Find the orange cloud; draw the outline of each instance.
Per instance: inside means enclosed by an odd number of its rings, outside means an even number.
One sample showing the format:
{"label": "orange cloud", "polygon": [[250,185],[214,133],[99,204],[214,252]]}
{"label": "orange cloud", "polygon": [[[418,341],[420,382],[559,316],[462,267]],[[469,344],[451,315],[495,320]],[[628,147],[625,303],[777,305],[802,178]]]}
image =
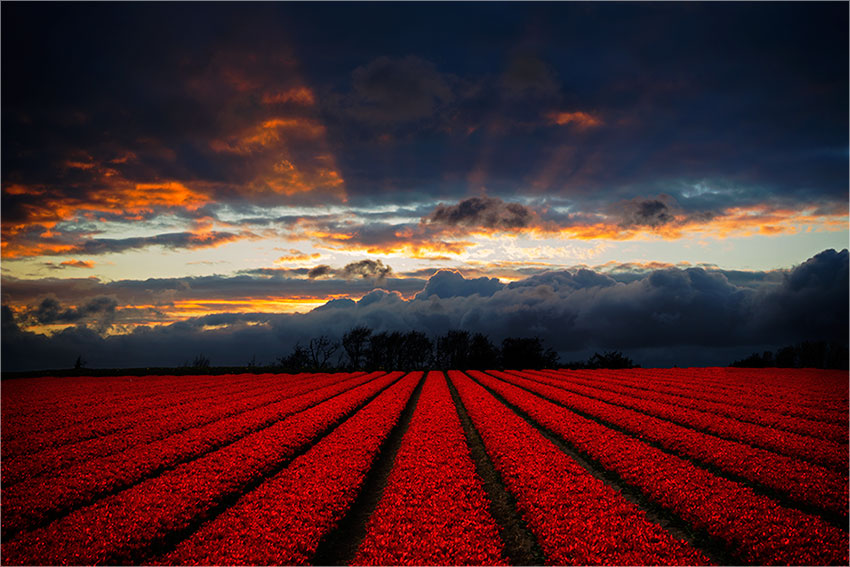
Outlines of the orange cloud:
{"label": "orange cloud", "polygon": [[33,257],[51,255],[59,255],[76,252],[78,247],[73,244],[66,244],[51,242],[21,242],[7,238],[4,234],[0,247],[2,247],[2,256],[8,259],[26,257]]}
{"label": "orange cloud", "polygon": [[239,234],[205,230],[201,232],[192,233],[186,238],[184,242],[180,242],[179,246],[183,248],[206,248],[217,247],[240,240],[256,238],[255,234],[243,233]]}
{"label": "orange cloud", "polygon": [[586,129],[602,125],[603,122],[597,117],[582,111],[575,112],[555,112],[547,114],[546,118],[553,124],[564,126],[563,125],[573,124],[580,129]]}
{"label": "orange cloud", "polygon": [[60,263],[61,266],[75,267],[82,268],[86,268],[90,269],[95,267],[95,263],[91,261],[75,260],[68,260]]}
{"label": "orange cloud", "polygon": [[365,251],[370,254],[401,254],[409,258],[432,260],[445,260],[450,259],[445,255],[458,256],[464,254],[468,248],[474,246],[475,242],[463,241],[434,242],[414,241],[401,241],[403,242],[346,247],[347,250]]}
{"label": "orange cloud", "polygon": [[5,187],[4,187],[3,191],[9,195],[39,195],[45,193],[44,189],[20,184],[11,184]]}
{"label": "orange cloud", "polygon": [[237,134],[223,140],[214,140],[210,142],[210,147],[217,152],[227,152],[241,154],[249,154],[275,146],[284,142],[289,139],[317,138],[325,134],[325,129],[323,125],[313,119],[298,117],[273,117],[264,120],[260,123],[244,130]]}
{"label": "orange cloud", "polygon": [[380,242],[362,242],[351,235],[313,232],[309,236],[316,240],[313,245],[320,248],[353,252],[363,252],[375,255],[385,255],[398,254],[410,258],[434,260],[447,260],[451,256],[457,256],[463,254],[476,243],[469,241],[451,241],[431,240],[426,237],[418,237],[404,236]]}
{"label": "orange cloud", "polygon": [[[210,202],[210,198],[206,195],[190,188],[180,182],[172,181],[144,183],[136,183],[132,189],[125,189],[118,199],[123,199],[125,210],[143,211],[153,207],[180,207],[190,209],[195,209]],[[106,195],[98,195],[103,202],[116,203],[116,199]]]}
{"label": "orange cloud", "polygon": [[348,251],[382,255],[397,254],[413,258],[433,260],[442,259],[462,254],[475,243],[446,237],[426,225],[405,225],[373,227],[347,219],[341,221],[337,219],[330,223],[323,220],[304,218],[296,222],[287,238],[293,241],[310,240],[316,248]]}
{"label": "orange cloud", "polygon": [[199,317],[219,313],[303,313],[320,306],[333,299],[350,297],[350,294],[323,294],[321,295],[295,295],[274,298],[264,297],[246,297],[238,299],[227,299],[221,298],[178,300],[173,302],[167,306],[156,306],[157,310],[167,313],[168,318],[172,320],[182,320],[192,317]]}
{"label": "orange cloud", "polygon": [[308,311],[325,303],[336,296],[321,297],[309,296],[290,296],[285,298],[251,298],[237,299],[181,300],[173,302],[173,308],[168,310],[173,314],[182,317],[194,317],[223,312],[227,313],[278,312],[284,313]]}
{"label": "orange cloud", "polygon": [[[311,118],[276,116],[264,119],[260,123],[226,138],[213,140],[209,146],[216,152],[250,156],[253,170],[257,172],[256,177],[243,185],[242,189],[254,193],[271,193],[288,196],[314,191],[320,189],[344,202],[346,198],[343,178],[336,165],[335,158],[329,153],[324,137],[327,129],[319,122]],[[297,152],[294,146],[297,142]]]}
{"label": "orange cloud", "polygon": [[258,235],[245,231],[235,233],[211,230],[207,227],[200,230],[160,234],[152,236],[111,239],[103,238],[91,239],[78,235],[53,235],[49,236],[26,234],[22,234],[15,238],[2,240],[2,252],[4,258],[17,258],[53,255],[118,253],[128,250],[140,249],[155,246],[161,246],[172,249],[192,249],[217,247],[237,241],[259,239]]}
{"label": "orange cloud", "polygon": [[312,106],[316,102],[314,94],[309,88],[303,87],[296,87],[288,90],[273,92],[264,94],[261,101],[266,104],[270,104],[293,103]]}
{"label": "orange cloud", "polygon": [[76,169],[89,170],[95,168],[96,164],[92,162],[70,161],[66,161],[64,165],[67,168]]}
{"label": "orange cloud", "polygon": [[112,159],[108,162],[115,164],[123,164],[128,163],[137,159],[136,153],[129,151],[125,151],[122,155]]}
{"label": "orange cloud", "polygon": [[[345,201],[345,192],[343,188],[344,181],[341,175],[334,167],[324,167],[319,163],[314,164],[310,167],[300,169],[289,160],[283,159],[273,164],[271,172],[265,177],[258,179],[250,186],[254,189],[269,189],[275,193],[290,196],[295,194],[309,192],[318,188],[322,188],[336,194],[340,200]],[[322,156],[317,156],[316,160],[320,162]]]}
{"label": "orange cloud", "polygon": [[[4,256],[13,257],[68,253],[77,249],[74,245],[49,240],[54,236],[50,231],[59,221],[68,221],[81,217],[98,220],[102,215],[112,215],[129,220],[138,220],[161,209],[180,208],[194,211],[212,200],[205,192],[191,188],[181,182],[170,181],[135,183],[117,176],[100,176],[89,186],[82,186],[74,193],[55,191],[47,186],[29,186],[17,184],[6,187],[2,190],[10,195],[38,197],[21,203],[22,219],[16,222],[4,222],[2,228],[2,250]],[[24,233],[29,233],[28,242],[17,242],[18,238],[24,238]],[[97,166],[94,171],[102,173],[104,168]],[[38,232],[38,239],[33,241],[34,232]]]}
{"label": "orange cloud", "polygon": [[4,187],[3,191],[11,195],[26,195],[39,197],[21,205],[26,213],[28,223],[46,223],[51,227],[56,221],[72,219],[77,212],[84,211],[95,213],[115,214],[120,216],[149,212],[157,208],[181,207],[193,210],[210,202],[211,198],[203,191],[191,188],[182,182],[174,181],[162,181],[138,183],[122,178],[113,170],[99,166],[94,166],[99,175],[85,185],[78,185],[79,190],[72,193],[53,191],[47,186],[29,186],[17,184]]}
{"label": "orange cloud", "polygon": [[274,262],[277,264],[281,264],[293,262],[302,262],[315,260],[321,257],[322,253],[315,253],[309,254],[303,253],[294,249],[290,251],[290,255],[280,257]]}

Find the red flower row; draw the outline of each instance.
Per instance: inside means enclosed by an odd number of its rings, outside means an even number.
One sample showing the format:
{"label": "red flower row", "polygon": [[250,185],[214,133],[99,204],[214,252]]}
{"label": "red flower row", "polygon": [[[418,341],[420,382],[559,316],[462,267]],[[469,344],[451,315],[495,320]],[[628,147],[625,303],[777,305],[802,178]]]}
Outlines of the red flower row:
{"label": "red flower row", "polygon": [[286,565],[309,563],[320,541],[342,518],[353,502],[382,444],[398,420],[423,372],[413,372],[390,387],[281,472],[241,498],[237,503],[182,542],[175,550],[155,562],[163,564],[231,565],[236,564]]}
{"label": "red flower row", "polygon": [[475,470],[457,412],[450,395],[444,376],[439,372],[429,372],[409,427],[403,439],[381,500],[369,520],[366,534],[353,562],[359,565],[425,564],[450,565],[483,564],[505,564],[496,523],[488,511],[486,494]]}
{"label": "red flower row", "polygon": [[270,425],[371,379],[374,374],[346,380],[280,401],[278,393],[270,393],[265,406],[198,427],[194,427],[155,442],[135,444],[131,439],[131,448],[123,452],[89,460],[62,470],[57,474],[32,478],[3,490],[3,507],[2,526],[4,537],[23,529],[29,529],[41,523],[47,518],[90,503],[103,494],[120,490],[186,461],[197,458],[224,444],[231,443],[252,432]]}
{"label": "red flower row", "polygon": [[[45,384],[43,379],[23,380],[30,388],[9,392],[4,384],[3,393],[3,418],[4,436],[14,438],[19,431],[28,434],[60,430],[68,427],[118,415],[129,415],[145,407],[159,407],[172,397],[190,395],[209,389],[223,386],[221,379],[213,376],[167,376],[163,377],[145,376],[146,377],[76,378],[64,378],[62,382],[53,383],[52,379]],[[250,384],[250,375],[233,376],[233,388],[238,388],[240,383]],[[3,458],[7,456],[12,447],[3,445]],[[33,445],[27,444],[24,448],[29,449]]]}
{"label": "red flower row", "polygon": [[848,564],[848,534],[818,518],[779,506],[776,502],[732,481],[716,476],[683,460],[616,431],[589,420],[517,387],[480,372],[472,371],[473,376],[581,452],[617,474],[627,483],[641,490],[646,496],[696,528],[725,543],[728,552],[744,563],[765,564]]}
{"label": "red flower row", "polygon": [[529,373],[511,372],[507,373],[493,372],[493,375],[529,390],[550,400],[602,420],[640,438],[655,442],[664,448],[687,458],[691,458],[783,494],[801,504],[810,504],[846,517],[848,493],[846,476],[809,463],[710,435],[615,405],[579,395],[547,384],[553,381],[537,377],[528,380]]}
{"label": "red flower row", "polygon": [[847,447],[841,444],[747,423],[705,412],[616,394],[599,389],[576,385],[561,381],[559,386],[577,394],[592,397],[602,401],[633,409],[647,414],[724,438],[745,443],[795,458],[806,460],[839,471],[846,470],[848,455]]}
{"label": "red flower row", "polygon": [[705,377],[719,385],[731,389],[748,390],[761,395],[791,400],[795,399],[816,408],[818,399],[830,402],[832,406],[847,408],[847,403],[839,404],[841,397],[846,398],[848,391],[846,379],[846,371],[835,370],[768,368],[757,369],[739,368],[712,368],[705,371]]}
{"label": "red flower row", "polygon": [[398,379],[401,373],[392,373],[370,381],[242,438],[216,451],[148,479],[133,487],[102,499],[88,507],[77,510],[43,528],[28,532],[13,540],[4,542],[1,550],[6,564],[62,564],[137,563],[152,552],[152,547],[174,533],[186,529],[212,512],[219,502],[245,491],[247,487],[265,477],[322,433]]}
{"label": "red flower row", "polygon": [[461,372],[449,371],[450,376],[473,423],[481,436],[487,452],[509,491],[515,496],[518,509],[534,534],[550,564],[577,565],[612,564],[630,565],[647,564],[709,564],[709,559],[685,542],[677,539],[658,525],[649,521],[642,511],[580,466],[521,418]]}
{"label": "red flower row", "polygon": [[679,393],[690,397],[758,409],[766,408],[783,414],[839,424],[845,422],[847,409],[846,390],[830,371],[818,371],[818,380],[828,382],[828,387],[812,392],[800,384],[808,380],[809,371],[798,369],[746,369],[722,368],[701,368],[697,369],[641,369],[585,371],[560,371],[561,374],[579,376],[591,379],[612,380],[622,383],[632,384],[660,392]]}
{"label": "red flower row", "polygon": [[9,487],[27,478],[67,468],[77,463],[127,450],[136,445],[150,443],[182,431],[210,423],[260,407],[276,400],[291,397],[338,381],[347,375],[325,378],[317,374],[315,380],[293,384],[285,380],[263,380],[248,390],[238,389],[239,383],[228,389],[229,380],[223,380],[220,388],[203,390],[198,396],[182,394],[171,399],[160,399],[160,408],[98,421],[74,425],[64,430],[28,436],[19,439],[23,443],[31,436],[37,444],[40,438],[55,436],[53,446],[35,453],[4,459],[2,465],[4,487]]}
{"label": "red flower row", "polygon": [[735,399],[732,395],[724,402],[701,400],[682,393],[665,393],[653,390],[650,382],[645,382],[644,388],[633,384],[619,383],[607,380],[603,377],[591,380],[552,371],[529,371],[528,375],[557,381],[548,383],[558,385],[565,383],[587,386],[608,392],[680,407],[685,407],[746,422],[836,442],[846,443],[848,439],[848,429],[845,424],[841,425],[812,420],[762,409],[750,408],[735,405]]}

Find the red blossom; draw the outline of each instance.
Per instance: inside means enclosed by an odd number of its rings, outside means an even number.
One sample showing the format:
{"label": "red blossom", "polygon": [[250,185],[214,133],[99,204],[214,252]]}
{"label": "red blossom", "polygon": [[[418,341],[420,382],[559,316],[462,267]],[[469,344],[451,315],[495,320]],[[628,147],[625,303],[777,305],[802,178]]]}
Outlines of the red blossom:
{"label": "red blossom", "polygon": [[815,516],[782,506],[744,486],[714,474],[674,455],[664,452],[641,441],[578,415],[514,385],[477,371],[470,371],[471,375],[583,453],[618,475],[628,484],[640,490],[649,498],[694,527],[725,543],[728,552],[744,563],[762,564],[839,565],[848,563],[848,534]]}
{"label": "red blossom", "polygon": [[486,494],[475,470],[457,412],[442,372],[429,372],[410,425],[403,439],[381,500],[369,520],[366,534],[353,561],[356,565],[424,565],[506,564],[495,521],[487,510]]}
{"label": "red blossom", "polygon": [[[716,467],[725,472],[771,489],[801,504],[810,505],[841,515],[847,516],[848,482],[847,476],[804,461],[777,454],[742,443],[728,440],[685,427],[585,395],[576,394],[572,385],[562,380],[554,380],[512,371],[508,373],[492,372],[496,376],[527,389],[548,399],[620,428],[632,435],[655,443],[682,456]],[[606,395],[606,399],[628,404],[629,398],[622,396]]]}

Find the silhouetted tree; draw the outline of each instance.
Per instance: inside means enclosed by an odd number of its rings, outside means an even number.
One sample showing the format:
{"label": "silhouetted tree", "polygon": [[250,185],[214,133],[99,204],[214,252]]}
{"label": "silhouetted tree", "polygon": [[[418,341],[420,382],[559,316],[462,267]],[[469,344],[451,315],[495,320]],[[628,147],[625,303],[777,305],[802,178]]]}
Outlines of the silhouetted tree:
{"label": "silhouetted tree", "polygon": [[366,367],[370,369],[393,370],[412,370],[428,368],[432,364],[433,344],[424,333],[417,331],[411,331],[404,333],[398,331],[375,333],[369,337],[369,346],[366,356]]}
{"label": "silhouetted tree", "polygon": [[328,369],[328,362],[340,346],[338,342],[333,341],[323,334],[321,337],[311,339],[309,343],[309,355],[312,369],[317,371]]}
{"label": "silhouetted tree", "polygon": [[437,338],[436,342],[435,365],[440,368],[445,369],[469,369],[470,341],[471,337],[469,331],[455,330],[450,330],[444,335]]}
{"label": "silhouetted tree", "polygon": [[496,368],[500,366],[499,351],[486,336],[481,333],[471,334],[467,331],[459,330],[450,330],[444,335],[436,339],[436,347],[434,357],[434,365],[442,369],[458,369],[463,370],[474,369],[483,370]]}
{"label": "silhouetted tree", "polygon": [[585,368],[596,369],[623,369],[636,367],[633,361],[618,351],[609,351],[602,354],[596,353],[585,363]]}
{"label": "silhouetted tree", "polygon": [[754,353],[743,359],[732,362],[729,366],[738,367],[761,368],[767,367],[796,368],[848,369],[848,347],[839,343],[822,341],[807,341],[794,345],[785,346],[777,350],[775,354],[767,350],[762,354]]}
{"label": "silhouetted tree", "polygon": [[469,347],[467,369],[487,370],[495,368],[499,362],[499,351],[493,344],[488,337],[481,333],[477,333],[472,336]]}
{"label": "silhouetted tree", "polygon": [[[775,366],[782,368],[796,368],[799,364],[797,357],[797,350],[792,346],[786,346],[779,349],[776,354],[775,361]],[[733,363],[733,366],[738,366],[738,364]]]}
{"label": "silhouetted tree", "polygon": [[747,368],[763,368],[767,366],[765,359],[763,354],[754,353],[744,359],[738,360],[732,363],[730,366],[740,367]]}
{"label": "silhouetted tree", "polygon": [[529,369],[552,368],[558,366],[558,355],[550,348],[544,349],[540,337],[528,338],[518,338],[510,337],[503,340],[501,352],[501,362],[503,368],[514,369]]}
{"label": "silhouetted tree", "polygon": [[277,359],[279,365],[283,371],[292,373],[303,372],[310,368],[311,360],[310,355],[306,348],[299,343],[297,343],[289,355]]}
{"label": "silhouetted tree", "polygon": [[74,369],[77,370],[81,370],[86,366],[87,362],[83,359],[81,355],[79,355],[76,360],[74,365]]}
{"label": "silhouetted tree", "polygon": [[410,331],[401,336],[401,347],[397,352],[397,358],[398,368],[404,370],[419,370],[426,369],[431,366],[433,354],[433,345],[431,341],[424,333],[417,331]]}
{"label": "silhouetted tree", "polygon": [[822,341],[816,342],[805,341],[798,346],[798,364],[800,368],[825,368],[827,357],[827,343]]}
{"label": "silhouetted tree", "polygon": [[210,362],[209,358],[202,354],[198,354],[193,360],[192,367],[198,369],[205,369],[210,367]]}
{"label": "silhouetted tree", "polygon": [[850,350],[847,345],[843,345],[836,342],[830,343],[825,362],[826,362],[825,368],[834,369],[842,369],[847,370],[850,365]]}
{"label": "silhouetted tree", "polygon": [[372,330],[365,326],[358,326],[353,328],[343,335],[342,342],[342,346],[348,358],[348,366],[353,370],[360,370],[366,358],[369,345],[369,339],[372,334]]}
{"label": "silhouetted tree", "polygon": [[397,346],[399,333],[393,333],[381,332],[370,335],[368,343],[369,345],[366,355],[366,367],[372,370],[392,370],[394,360],[391,353],[391,349]]}

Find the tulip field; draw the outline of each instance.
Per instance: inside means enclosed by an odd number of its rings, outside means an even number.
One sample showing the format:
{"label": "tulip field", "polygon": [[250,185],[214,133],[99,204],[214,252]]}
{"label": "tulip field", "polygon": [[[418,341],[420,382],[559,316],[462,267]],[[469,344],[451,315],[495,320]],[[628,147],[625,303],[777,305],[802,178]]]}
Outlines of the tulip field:
{"label": "tulip field", "polygon": [[3,565],[185,564],[556,565],[848,565],[848,373],[807,369],[676,368],[672,369],[377,372],[173,376],[49,377],[2,381],[0,510]]}

